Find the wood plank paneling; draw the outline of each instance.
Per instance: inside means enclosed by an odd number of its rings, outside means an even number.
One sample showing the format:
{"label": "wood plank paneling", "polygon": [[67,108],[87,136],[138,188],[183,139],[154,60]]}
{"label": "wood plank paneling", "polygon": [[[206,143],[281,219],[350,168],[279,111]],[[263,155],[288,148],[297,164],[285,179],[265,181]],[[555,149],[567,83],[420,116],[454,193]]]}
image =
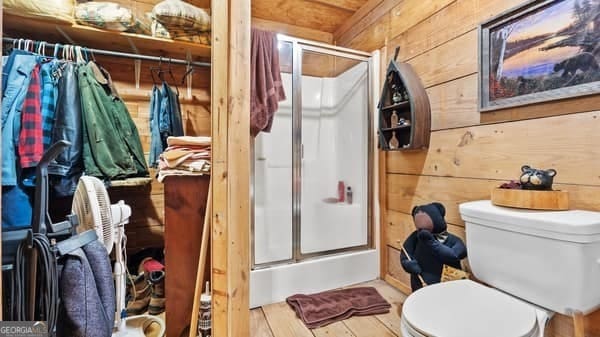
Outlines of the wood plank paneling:
{"label": "wood plank paneling", "polygon": [[402,1],[390,11],[391,16],[389,36],[393,37],[397,36],[422,21],[430,17],[434,14],[457,0],[415,1],[417,0],[405,0]]}
{"label": "wood plank paneling", "polygon": [[271,329],[275,337],[313,337],[313,335],[309,329],[297,318],[295,313],[286,302],[281,302],[279,303],[271,304],[263,307],[265,315],[270,324]]}
{"label": "wood plank paneling", "polygon": [[357,337],[357,335],[353,334],[343,322],[337,322],[326,326],[311,330],[315,337],[330,337],[334,336],[347,337]]}
{"label": "wood plank paneling", "polygon": [[423,84],[426,88],[472,74],[477,73],[477,49],[473,46],[477,46],[477,31],[473,30],[468,33],[463,35],[427,52],[409,60],[408,63],[412,65],[417,73],[421,78]]}
{"label": "wood plank paneling", "polygon": [[396,335],[380,322],[376,317],[372,316],[354,316],[344,321],[344,323],[356,336],[375,337],[396,337]]}
{"label": "wood plank paneling", "polygon": [[500,179],[504,180],[517,179],[520,175],[520,166],[526,164],[542,168],[555,168],[558,172],[554,179],[554,183],[590,185],[600,186],[600,176],[596,170],[600,165],[600,135],[597,131],[600,126],[600,112],[583,113],[506,123],[437,131],[432,133],[430,147],[426,154],[398,153],[388,154],[388,172],[488,179]]}
{"label": "wood plank paneling", "polygon": [[[410,274],[404,271],[401,265],[400,258],[401,254],[401,250],[388,246],[385,247],[386,251],[388,255],[388,263],[387,265],[388,269],[387,274],[405,285],[410,289],[411,285]],[[397,240],[400,241],[399,246],[404,241],[402,240]]]}
{"label": "wood plank paneling", "polygon": [[250,330],[252,334],[252,337],[274,337],[269,326],[262,308],[257,308],[250,311]]}
{"label": "wood plank paneling", "polygon": [[[384,16],[388,16],[387,22],[389,22],[389,12],[394,6],[398,4],[400,0],[387,0],[379,1],[375,0],[368,3],[360,10],[337,31],[334,34],[334,39],[338,45],[345,46],[349,46],[354,39],[362,32],[372,26]],[[364,47],[354,43],[355,47],[353,48],[371,52],[373,50],[368,50]],[[364,16],[359,16],[358,13],[363,9],[371,9],[367,12],[364,12]],[[387,32],[388,27],[384,28]]]}
{"label": "wood plank paneling", "polygon": [[381,17],[371,25],[356,35],[351,41],[343,45],[350,48],[364,51],[371,52],[384,46],[387,38],[389,26],[390,16],[386,14]]}
{"label": "wood plank paneling", "polygon": [[477,86],[477,75],[473,74],[468,76],[439,85],[431,87],[427,90],[431,108],[431,129],[436,130],[475,125],[479,124],[480,120],[480,114],[477,108],[478,101]]}
{"label": "wood plank paneling", "polygon": [[[456,178],[433,176],[424,176],[393,174],[388,174],[388,209],[409,214],[414,206],[435,201],[441,202],[446,207],[446,214],[445,218],[448,223],[463,226],[464,222],[460,216],[458,209],[459,204],[468,201],[490,199],[491,189],[500,185],[503,180]],[[570,209],[580,209],[600,211],[600,202],[597,197],[600,193],[600,187],[596,186],[574,185],[566,185],[556,184],[555,189],[569,191]],[[394,231],[394,227],[385,229],[389,232]],[[408,231],[412,231],[412,224]]]}
{"label": "wood plank paneling", "polygon": [[330,6],[343,9],[354,12],[358,10],[365,2],[365,0],[308,0],[315,3],[317,3],[324,4]]}
{"label": "wood plank paneling", "polygon": [[376,318],[384,324],[387,328],[398,336],[402,336],[400,330],[400,315],[399,315],[402,305],[406,298],[406,295],[405,295],[382,280],[376,280],[368,283],[368,285],[375,287],[377,290],[392,306],[389,313],[385,314],[376,315]]}
{"label": "wood plank paneling", "polygon": [[309,0],[296,0],[292,1],[272,0],[259,0],[257,1],[252,1],[252,17],[273,21],[283,22],[287,24],[319,30],[332,33],[355,12],[320,3],[316,3]]}
{"label": "wood plank paneling", "polygon": [[481,113],[481,123],[494,123],[512,121],[517,120],[539,118],[574,113],[596,111],[600,110],[600,99],[596,96],[586,96],[575,98],[556,101],[552,101],[520,107],[507,109],[498,110]]}
{"label": "wood plank paneling", "polygon": [[[481,22],[490,17],[500,13],[523,2],[522,0],[491,1],[487,0],[458,0],[438,11],[424,21],[396,37],[391,35],[390,45],[394,46],[398,45],[402,46],[401,52],[399,58],[402,60],[410,59],[476,28]],[[416,2],[420,0],[408,0],[411,2]]]}
{"label": "wood plank paneling", "polygon": [[299,38],[328,43],[333,43],[333,37],[332,33],[326,32],[320,30],[297,26],[280,22],[262,19],[254,17],[252,19],[252,27],[264,30],[271,31]]}
{"label": "wood plank paneling", "polygon": [[385,8],[380,8],[377,12],[378,6],[385,0],[367,0],[359,9],[334,32],[334,39],[340,44],[343,35],[347,34],[345,38],[344,38],[347,43],[349,41],[361,31],[356,29],[353,33],[348,33],[349,30],[357,26],[367,27],[377,20],[381,15],[385,14]]}
{"label": "wood plank paneling", "polygon": [[250,117],[248,112],[250,108],[251,0],[224,0],[213,3],[212,12],[214,22],[212,34],[212,72],[211,76],[212,128],[212,232],[211,236],[212,258],[212,337],[230,337],[249,336],[249,302],[250,206],[249,202],[250,188]]}

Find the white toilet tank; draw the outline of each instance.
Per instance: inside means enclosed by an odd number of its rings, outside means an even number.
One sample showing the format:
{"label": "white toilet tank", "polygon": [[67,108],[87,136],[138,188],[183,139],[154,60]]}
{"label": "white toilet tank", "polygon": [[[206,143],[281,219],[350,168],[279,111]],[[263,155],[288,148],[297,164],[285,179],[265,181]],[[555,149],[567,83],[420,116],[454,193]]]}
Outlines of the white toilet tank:
{"label": "white toilet tank", "polygon": [[600,212],[576,210],[568,211],[536,211],[494,206],[488,199],[460,204],[459,209],[466,226],[466,237],[469,263],[476,278],[494,287],[527,301],[550,310],[564,314],[569,314],[574,310],[580,311],[586,314],[600,307]]}

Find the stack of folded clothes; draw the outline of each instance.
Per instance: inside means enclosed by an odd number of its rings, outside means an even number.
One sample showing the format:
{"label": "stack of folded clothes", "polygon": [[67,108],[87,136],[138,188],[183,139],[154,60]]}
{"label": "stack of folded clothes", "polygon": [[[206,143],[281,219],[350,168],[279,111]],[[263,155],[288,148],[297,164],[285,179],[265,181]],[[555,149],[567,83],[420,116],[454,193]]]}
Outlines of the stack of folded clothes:
{"label": "stack of folded clothes", "polygon": [[160,156],[159,162],[158,181],[162,183],[166,176],[197,175],[201,175],[210,174],[211,160],[211,137],[201,137],[181,136],[179,137],[168,137],[167,141],[168,147]]}

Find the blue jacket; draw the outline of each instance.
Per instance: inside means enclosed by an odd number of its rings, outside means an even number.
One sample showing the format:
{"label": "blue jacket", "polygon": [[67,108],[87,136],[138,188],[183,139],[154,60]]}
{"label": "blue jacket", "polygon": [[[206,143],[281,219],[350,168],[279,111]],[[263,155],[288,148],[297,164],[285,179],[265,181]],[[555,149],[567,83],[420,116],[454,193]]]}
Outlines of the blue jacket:
{"label": "blue jacket", "polygon": [[13,186],[17,185],[17,177],[18,173],[17,162],[17,148],[19,135],[21,127],[21,115],[23,103],[29,86],[30,79],[30,75],[38,60],[38,56],[20,51],[13,54],[9,57],[3,70],[3,82],[6,74],[6,88],[3,88],[3,94],[1,107],[2,109],[2,186]]}

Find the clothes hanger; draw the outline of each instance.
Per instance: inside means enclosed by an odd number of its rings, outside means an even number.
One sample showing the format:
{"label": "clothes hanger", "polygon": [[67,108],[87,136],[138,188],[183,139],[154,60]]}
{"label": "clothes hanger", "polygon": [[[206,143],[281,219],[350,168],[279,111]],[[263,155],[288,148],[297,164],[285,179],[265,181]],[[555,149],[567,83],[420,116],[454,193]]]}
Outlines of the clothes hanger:
{"label": "clothes hanger", "polygon": [[160,81],[161,79],[161,74],[162,68],[161,70],[162,62],[162,57],[163,56],[159,57],[159,62],[158,66],[154,67],[149,67],[153,83],[155,86],[159,84],[156,80],[154,76],[154,72],[157,71],[157,74]]}
{"label": "clothes hanger", "polygon": [[[168,73],[173,83],[173,86],[175,86],[177,95],[179,96],[179,92],[177,84],[177,82],[174,77],[171,66],[171,58],[169,58],[168,69]],[[167,83],[168,85],[168,82]]]}
{"label": "clothes hanger", "polygon": [[185,81],[188,76],[193,74],[194,70],[193,66],[192,66],[190,61],[188,61],[186,67],[187,69],[185,73],[184,73],[180,82],[180,85],[183,85]]}
{"label": "clothes hanger", "polygon": [[64,46],[60,45],[62,44],[56,43],[54,47],[54,50],[53,55],[55,59],[58,59],[58,50],[62,47]]}

